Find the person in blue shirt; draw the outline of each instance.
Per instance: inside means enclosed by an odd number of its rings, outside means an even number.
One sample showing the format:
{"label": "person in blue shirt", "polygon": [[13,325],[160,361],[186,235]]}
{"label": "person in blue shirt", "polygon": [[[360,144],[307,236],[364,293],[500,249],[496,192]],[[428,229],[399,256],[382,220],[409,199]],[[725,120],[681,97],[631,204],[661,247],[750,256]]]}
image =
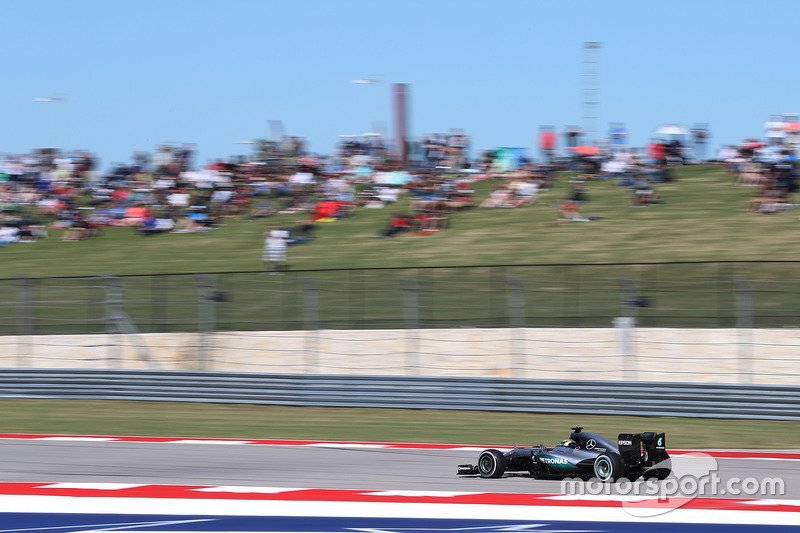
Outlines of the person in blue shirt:
{"label": "person in blue shirt", "polygon": [[612,123],[608,131],[608,137],[610,146],[612,151],[617,152],[625,146],[627,142],[627,137],[629,133],[622,123]]}

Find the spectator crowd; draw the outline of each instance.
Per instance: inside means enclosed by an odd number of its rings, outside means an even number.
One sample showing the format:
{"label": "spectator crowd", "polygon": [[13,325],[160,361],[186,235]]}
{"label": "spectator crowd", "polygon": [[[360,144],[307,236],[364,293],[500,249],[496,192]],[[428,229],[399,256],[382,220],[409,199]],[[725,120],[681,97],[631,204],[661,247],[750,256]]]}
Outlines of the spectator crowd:
{"label": "spectator crowd", "polygon": [[[582,145],[580,128],[568,126],[563,133],[565,149],[558,151],[558,135],[553,127],[543,127],[539,136],[540,160],[506,149],[486,150],[473,159],[469,158],[470,138],[462,130],[426,135],[411,146],[406,164],[398,162],[380,135],[343,136],[331,156],[310,153],[301,137],[286,137],[277,142],[257,141],[252,157],[233,157],[197,167],[194,145],[158,145],[153,152],[134,152],[130,163],[113,165],[110,171],[101,174],[96,157],[87,151],[60,152],[49,150],[0,155],[0,246],[16,243],[31,243],[49,236],[52,229],[60,229],[63,241],[78,241],[102,236],[104,228],[122,226],[149,237],[165,233],[211,232],[227,218],[251,220],[292,213],[307,215],[297,226],[285,229],[288,244],[298,244],[313,239],[315,224],[350,217],[356,208],[386,208],[392,212],[384,228],[376,228],[375,237],[388,238],[404,233],[427,235],[447,229],[452,213],[474,207],[485,209],[530,207],[538,202],[540,193],[551,188],[557,171],[571,171],[570,187],[559,203],[559,222],[596,220],[581,213],[581,206],[589,199],[584,184],[590,180],[611,180],[629,192],[630,206],[640,208],[662,203],[656,186],[674,180],[674,167],[693,162],[713,162],[727,166],[738,184],[755,187],[749,211],[766,215],[793,206],[792,195],[797,191],[797,130],[794,123],[772,117],[766,126],[765,140],[749,139],[738,146],[723,146],[712,161],[704,156],[710,134],[703,126],[670,138],[655,137],[643,148],[627,147],[625,126],[616,122],[608,131],[608,142]],[[497,178],[486,198],[476,199],[473,187],[475,180]],[[396,209],[401,196],[410,199],[408,213]]]}

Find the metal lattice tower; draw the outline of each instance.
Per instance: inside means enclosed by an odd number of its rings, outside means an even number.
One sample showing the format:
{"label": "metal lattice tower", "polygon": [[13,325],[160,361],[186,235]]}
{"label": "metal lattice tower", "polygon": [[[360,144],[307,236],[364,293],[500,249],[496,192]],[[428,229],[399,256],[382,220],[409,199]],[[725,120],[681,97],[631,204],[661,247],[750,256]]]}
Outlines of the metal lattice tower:
{"label": "metal lattice tower", "polygon": [[586,144],[591,144],[598,139],[599,130],[598,126],[599,114],[599,74],[600,52],[603,43],[594,41],[584,42],[583,49],[583,107],[584,113],[583,120],[584,140]]}

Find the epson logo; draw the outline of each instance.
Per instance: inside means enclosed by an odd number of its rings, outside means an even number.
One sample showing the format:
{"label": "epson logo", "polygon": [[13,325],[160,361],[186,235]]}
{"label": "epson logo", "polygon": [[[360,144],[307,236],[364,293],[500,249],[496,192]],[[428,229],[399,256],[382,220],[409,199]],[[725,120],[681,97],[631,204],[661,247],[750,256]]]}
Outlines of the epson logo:
{"label": "epson logo", "polygon": [[620,440],[618,441],[620,445],[633,445],[632,441],[628,440]]}
{"label": "epson logo", "polygon": [[567,460],[566,459],[549,457],[540,457],[540,459],[543,463],[548,464],[559,464],[564,465],[569,464]]}

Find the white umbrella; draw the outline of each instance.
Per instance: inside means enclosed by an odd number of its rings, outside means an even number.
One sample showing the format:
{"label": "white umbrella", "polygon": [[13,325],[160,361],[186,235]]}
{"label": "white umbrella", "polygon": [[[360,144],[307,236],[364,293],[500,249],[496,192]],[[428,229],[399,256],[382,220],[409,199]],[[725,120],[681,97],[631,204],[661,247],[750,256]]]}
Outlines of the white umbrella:
{"label": "white umbrella", "polygon": [[668,124],[659,127],[655,131],[656,134],[665,135],[686,135],[690,134],[690,130],[684,126],[676,124]]}

